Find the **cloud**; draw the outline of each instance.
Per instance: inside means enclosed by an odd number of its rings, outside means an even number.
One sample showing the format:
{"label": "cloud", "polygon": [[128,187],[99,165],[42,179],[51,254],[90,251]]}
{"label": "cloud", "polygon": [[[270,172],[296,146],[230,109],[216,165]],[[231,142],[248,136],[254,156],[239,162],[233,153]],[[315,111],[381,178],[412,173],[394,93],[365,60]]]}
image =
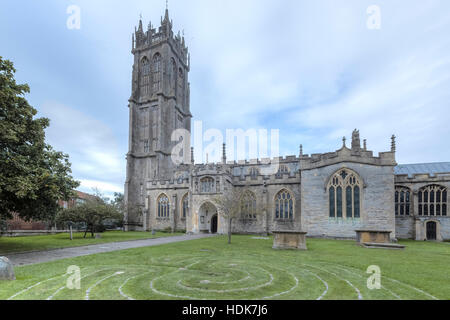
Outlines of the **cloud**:
{"label": "cloud", "polygon": [[95,189],[98,189],[108,194],[115,193],[115,192],[119,193],[123,193],[123,188],[113,184],[99,181],[85,180],[81,180],[81,185],[80,187],[86,190],[91,191]]}
{"label": "cloud", "polygon": [[[381,30],[368,30],[366,9],[374,2],[367,0],[350,0],[346,1],[322,0],[315,1],[231,0],[224,1],[194,0],[170,2],[170,15],[176,31],[184,29],[191,56],[191,109],[195,120],[203,120],[205,129],[263,128],[280,129],[281,153],[297,155],[300,142],[304,145],[304,153],[327,152],[340,148],[342,135],[349,136],[353,128],[359,128],[370,148],[377,152],[389,150],[391,133],[398,136],[398,162],[450,161],[448,117],[450,58],[450,21],[448,1],[376,1],[381,10]],[[150,19],[156,28],[164,11],[164,0],[136,0],[129,2],[91,1],[79,0],[82,22],[80,31],[68,31],[65,27],[65,3],[57,2],[46,5],[45,9],[29,1],[30,12],[24,11],[14,2],[9,2],[0,20],[0,35],[9,55],[20,57],[20,76],[31,83],[33,105],[42,106],[50,98],[70,108],[54,104],[47,107],[53,123],[48,132],[51,140],[71,155],[75,175],[80,179],[110,183],[121,187],[125,173],[125,155],[128,142],[127,100],[131,91],[131,34],[142,12],[145,27]],[[30,20],[31,26],[7,29],[17,21]]]}
{"label": "cloud", "polygon": [[47,102],[42,105],[40,109],[40,115],[50,118],[51,122],[50,127],[46,130],[47,141],[57,149],[69,154],[74,177],[82,182],[82,187],[87,188],[99,187],[100,191],[111,192],[123,192],[124,175],[126,166],[125,161],[125,156],[121,152],[112,129],[101,121],[93,118],[75,109],[56,102]]}

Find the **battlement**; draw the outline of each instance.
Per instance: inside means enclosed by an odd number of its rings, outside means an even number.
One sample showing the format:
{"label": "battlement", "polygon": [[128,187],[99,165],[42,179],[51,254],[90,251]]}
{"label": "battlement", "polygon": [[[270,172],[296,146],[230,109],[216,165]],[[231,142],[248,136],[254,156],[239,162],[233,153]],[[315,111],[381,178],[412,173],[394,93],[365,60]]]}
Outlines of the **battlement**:
{"label": "battlement", "polygon": [[196,164],[193,169],[192,173],[194,176],[209,175],[227,174],[229,175],[231,174],[231,170],[228,165],[211,163],[212,164]]}
{"label": "battlement", "polygon": [[189,188],[190,186],[190,180],[181,178],[180,179],[164,180],[151,180],[147,182],[147,190],[158,189],[171,189],[178,188],[176,189],[185,188]]}
{"label": "battlement", "polygon": [[380,152],[377,157],[373,155],[373,151],[367,150],[366,140],[364,140],[364,145],[362,149],[361,147],[359,135],[359,131],[355,129],[352,135],[352,144],[351,149],[346,146],[346,137],[343,138],[343,144],[342,148],[334,152],[331,152],[319,154],[312,154],[311,156],[301,155],[300,164],[300,170],[308,170],[327,166],[344,162],[353,162],[363,164],[382,166],[396,166],[395,153],[396,148],[395,141],[395,136],[392,136],[391,148],[391,152]]}
{"label": "battlement", "polygon": [[299,171],[291,173],[280,173],[273,175],[263,176],[265,175],[251,176],[247,175],[243,176],[233,176],[233,184],[245,183],[246,184],[266,184],[289,183],[291,182],[296,183],[300,183],[301,175]]}
{"label": "battlement", "polygon": [[166,13],[164,19],[161,18],[161,24],[159,28],[154,28],[151,22],[149,23],[147,31],[145,33],[143,30],[142,20],[139,21],[139,26],[132,35],[132,53],[134,54],[136,51],[145,50],[164,41],[168,42],[176,52],[178,52],[179,56],[186,66],[190,64],[189,59],[190,61],[189,55],[184,36],[182,36],[179,32],[175,35],[172,29],[174,23],[169,18],[168,10],[166,8]]}
{"label": "battlement", "polygon": [[236,166],[249,166],[266,165],[282,163],[286,163],[297,162],[301,159],[300,158],[296,156],[287,156],[285,157],[264,158],[260,159],[243,160],[237,161],[228,161],[227,164],[233,167]]}
{"label": "battlement", "polygon": [[357,151],[343,147],[343,148],[335,152],[320,154],[314,154],[310,156],[305,156],[300,159],[300,170],[306,170],[323,167],[343,162],[354,162],[363,164],[383,166],[395,166],[396,164],[394,152],[380,152],[378,157],[373,156],[373,152],[369,151],[359,150]]}

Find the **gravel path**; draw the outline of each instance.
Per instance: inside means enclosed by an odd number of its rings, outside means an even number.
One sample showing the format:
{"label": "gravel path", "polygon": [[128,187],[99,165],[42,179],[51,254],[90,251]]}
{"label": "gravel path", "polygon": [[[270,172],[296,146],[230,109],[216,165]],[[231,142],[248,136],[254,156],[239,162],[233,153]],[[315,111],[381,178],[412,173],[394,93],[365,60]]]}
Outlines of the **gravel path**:
{"label": "gravel path", "polygon": [[117,251],[135,248],[148,247],[172,243],[181,242],[200,239],[215,236],[213,235],[202,234],[204,235],[188,235],[151,239],[109,243],[79,247],[58,249],[47,251],[22,253],[7,255],[7,258],[12,262],[14,266],[22,266],[42,263],[69,258],[84,256],[101,253]]}

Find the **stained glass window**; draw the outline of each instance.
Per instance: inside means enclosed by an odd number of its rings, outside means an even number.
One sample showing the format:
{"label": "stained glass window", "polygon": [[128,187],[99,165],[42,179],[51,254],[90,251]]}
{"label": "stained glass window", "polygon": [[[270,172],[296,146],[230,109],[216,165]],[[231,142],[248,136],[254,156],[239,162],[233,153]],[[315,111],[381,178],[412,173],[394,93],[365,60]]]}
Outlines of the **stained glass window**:
{"label": "stained glass window", "polygon": [[330,218],[345,218],[347,219],[360,218],[360,212],[361,180],[358,175],[350,170],[342,169],[333,175],[330,180],[328,187],[329,205],[329,214]]}
{"label": "stained glass window", "polygon": [[286,190],[282,190],[276,195],[275,200],[275,217],[278,219],[292,220],[294,216],[293,205],[294,205],[293,201],[294,199],[292,195]]}
{"label": "stained glass window", "polygon": [[419,190],[418,196],[419,204],[419,216],[447,216],[447,190],[445,187],[437,185],[430,185],[423,188]]}

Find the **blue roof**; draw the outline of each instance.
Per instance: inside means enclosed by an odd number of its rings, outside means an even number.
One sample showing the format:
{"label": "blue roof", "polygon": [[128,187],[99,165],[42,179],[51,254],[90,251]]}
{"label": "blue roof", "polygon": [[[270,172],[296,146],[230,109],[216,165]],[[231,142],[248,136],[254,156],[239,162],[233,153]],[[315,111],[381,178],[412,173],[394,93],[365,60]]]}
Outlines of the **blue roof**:
{"label": "blue roof", "polygon": [[399,165],[394,169],[395,175],[407,175],[411,177],[416,174],[428,174],[432,176],[441,173],[450,173],[450,162],[444,162],[440,163],[433,163],[413,164]]}

